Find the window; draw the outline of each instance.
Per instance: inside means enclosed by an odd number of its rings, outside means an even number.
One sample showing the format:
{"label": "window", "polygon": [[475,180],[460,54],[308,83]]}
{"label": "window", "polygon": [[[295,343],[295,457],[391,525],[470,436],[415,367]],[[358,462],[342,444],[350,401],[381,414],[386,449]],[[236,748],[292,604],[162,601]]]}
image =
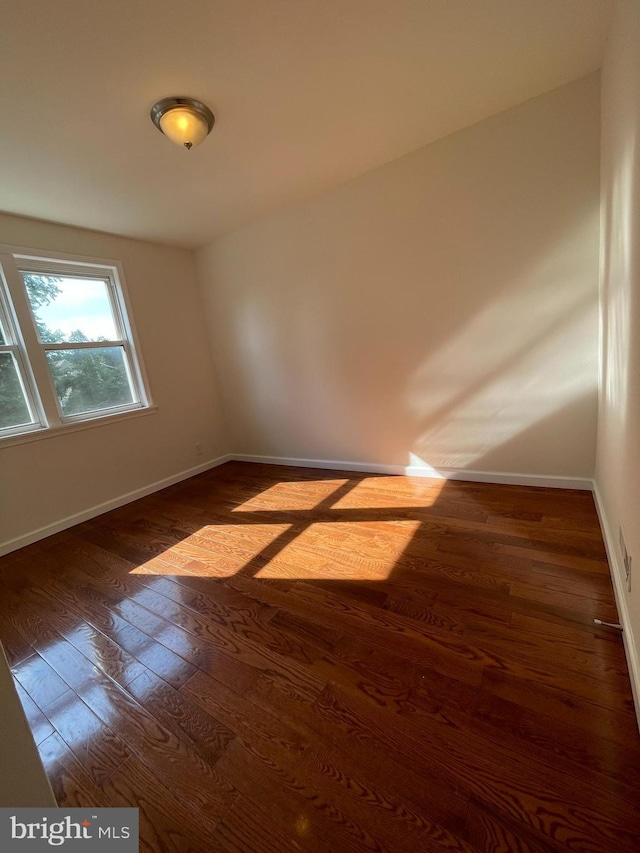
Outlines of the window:
{"label": "window", "polygon": [[0,247],[0,439],[43,433],[150,408],[141,364],[135,349],[135,338],[127,308],[122,271],[118,265],[75,259],[47,258]]}

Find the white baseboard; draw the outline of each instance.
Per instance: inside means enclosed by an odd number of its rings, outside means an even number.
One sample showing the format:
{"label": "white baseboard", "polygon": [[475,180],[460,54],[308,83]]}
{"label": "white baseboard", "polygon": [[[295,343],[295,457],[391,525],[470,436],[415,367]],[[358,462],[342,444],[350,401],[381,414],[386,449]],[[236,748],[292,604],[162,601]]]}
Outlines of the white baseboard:
{"label": "white baseboard", "polygon": [[640,663],[637,652],[637,646],[634,638],[633,629],[627,605],[627,593],[625,587],[625,575],[623,566],[618,555],[618,550],[615,546],[616,540],[613,536],[598,487],[594,480],[593,494],[605,544],[613,585],[617,608],[621,624],[623,628],[623,639],[632,690],[637,721],[640,730]]}
{"label": "white baseboard", "polygon": [[325,460],[268,456],[237,453],[232,453],[231,458],[235,461],[239,461],[260,464],[270,464],[333,470],[344,470],[368,473],[374,473],[396,475],[405,473],[404,467],[395,465],[371,464],[330,460]]}
{"label": "white baseboard", "polygon": [[493,472],[454,468],[436,468],[426,465],[412,465],[408,466],[331,460],[279,457],[231,453],[230,458],[234,460],[265,464],[274,464],[332,470],[344,470],[357,472],[428,477],[436,479],[467,480],[467,481],[569,489],[592,490],[593,483],[591,479],[548,475],[540,475],[503,472]]}
{"label": "white baseboard", "polygon": [[74,514],[21,536],[0,544],[0,556],[7,554],[73,526],[131,502],[163,489],[229,461],[232,457],[227,454],[148,485],[92,507],[79,513]]}

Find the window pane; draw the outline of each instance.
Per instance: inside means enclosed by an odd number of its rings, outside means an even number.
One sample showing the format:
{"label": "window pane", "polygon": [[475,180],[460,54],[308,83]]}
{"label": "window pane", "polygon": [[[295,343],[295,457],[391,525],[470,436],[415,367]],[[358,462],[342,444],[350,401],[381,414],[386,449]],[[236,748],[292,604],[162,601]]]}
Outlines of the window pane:
{"label": "window pane", "polygon": [[104,280],[35,274],[24,272],[23,277],[41,342],[50,343],[98,341],[119,339],[108,293],[108,285]]}
{"label": "window pane", "polygon": [[0,356],[0,428],[25,425],[33,423],[25,397],[14,356],[9,352],[2,352]]}
{"label": "window pane", "polygon": [[98,347],[92,348],[47,351],[46,354],[52,373],[63,415],[75,415],[135,403],[134,397],[129,379],[124,348],[120,347]]}

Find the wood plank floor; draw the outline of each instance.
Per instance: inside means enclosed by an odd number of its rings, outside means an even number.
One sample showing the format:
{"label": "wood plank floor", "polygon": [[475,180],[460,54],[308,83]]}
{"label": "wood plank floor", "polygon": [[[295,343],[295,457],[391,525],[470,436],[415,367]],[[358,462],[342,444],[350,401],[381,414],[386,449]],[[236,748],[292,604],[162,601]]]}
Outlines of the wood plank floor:
{"label": "wood plank floor", "polygon": [[591,494],[580,492],[230,463],[0,559],[0,631],[30,724],[60,805],[140,807],[141,850],[282,853],[293,851],[468,851],[618,853],[640,850],[640,746],[622,644],[617,633],[593,626],[593,617],[618,621],[603,545]]}

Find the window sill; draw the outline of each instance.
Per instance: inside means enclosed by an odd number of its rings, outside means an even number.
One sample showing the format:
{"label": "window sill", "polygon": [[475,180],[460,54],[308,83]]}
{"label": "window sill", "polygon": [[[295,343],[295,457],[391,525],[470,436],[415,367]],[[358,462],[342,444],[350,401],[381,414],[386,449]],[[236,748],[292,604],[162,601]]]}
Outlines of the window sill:
{"label": "window sill", "polygon": [[74,432],[102,426],[129,419],[143,417],[157,412],[157,405],[152,405],[111,415],[101,416],[81,421],[53,427],[45,428],[0,439],[0,449],[12,446],[56,437]]}

